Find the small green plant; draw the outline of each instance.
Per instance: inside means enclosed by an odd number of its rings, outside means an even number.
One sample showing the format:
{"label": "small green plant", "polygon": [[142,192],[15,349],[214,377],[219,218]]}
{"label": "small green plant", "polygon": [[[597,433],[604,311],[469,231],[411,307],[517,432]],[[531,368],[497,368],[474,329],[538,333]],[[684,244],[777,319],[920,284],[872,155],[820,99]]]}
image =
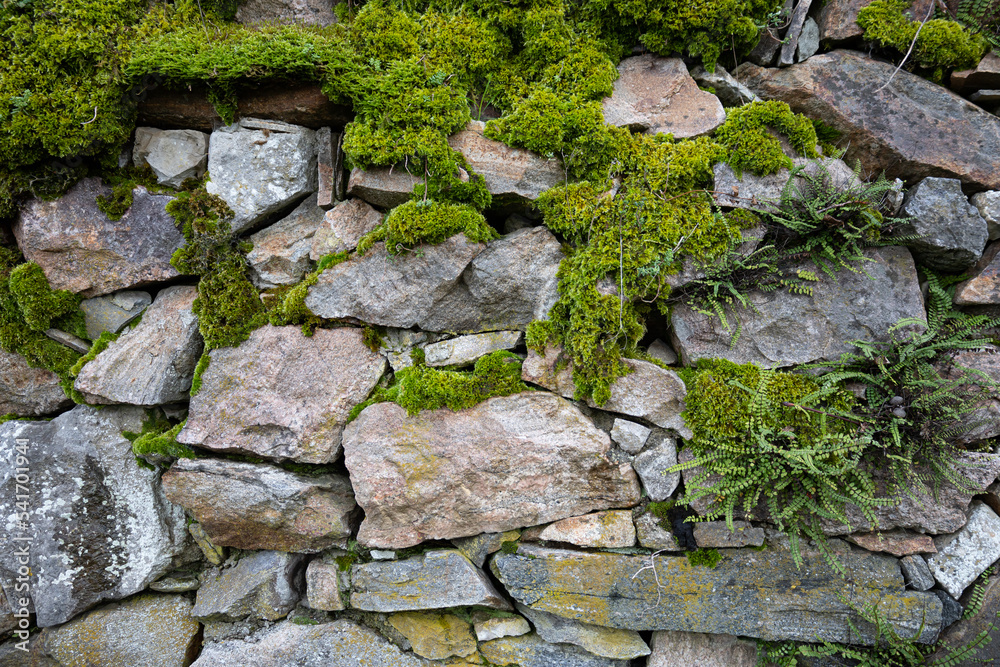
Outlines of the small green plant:
{"label": "small green plant", "polygon": [[715,137],[727,150],[726,159],[738,176],[745,170],[758,175],[776,173],[782,168],[792,168],[792,161],[783,151],[780,141],[769,130],[785,135],[795,150],[804,157],[818,158],[816,128],[805,115],[793,113],[788,104],[780,101],[757,101],[746,105],[727,109],[727,122],[715,131]]}
{"label": "small green plant", "polygon": [[195,454],[193,449],[186,445],[179,443],[176,439],[186,422],[174,424],[164,417],[162,413],[157,410],[147,411],[147,417],[144,421],[139,433],[124,431],[121,435],[132,444],[132,450],[137,460],[144,464],[148,465],[147,457],[157,460],[180,458],[194,458]]}
{"label": "small green plant", "polygon": [[986,39],[994,50],[1000,48],[1000,2],[996,0],[960,0],[956,14],[956,19],[969,30],[979,34]]}
{"label": "small green plant", "polygon": [[714,549],[699,548],[695,550],[686,552],[685,554],[690,565],[705,567],[709,569],[713,569],[721,562],[722,556],[718,550]]}
{"label": "small green plant", "polygon": [[384,240],[388,253],[399,254],[422,244],[438,244],[459,233],[463,233],[470,242],[487,242],[498,237],[497,232],[487,224],[481,213],[471,206],[430,200],[408,201],[393,209],[380,226],[362,238],[358,245],[357,255],[364,255],[374,243]]}

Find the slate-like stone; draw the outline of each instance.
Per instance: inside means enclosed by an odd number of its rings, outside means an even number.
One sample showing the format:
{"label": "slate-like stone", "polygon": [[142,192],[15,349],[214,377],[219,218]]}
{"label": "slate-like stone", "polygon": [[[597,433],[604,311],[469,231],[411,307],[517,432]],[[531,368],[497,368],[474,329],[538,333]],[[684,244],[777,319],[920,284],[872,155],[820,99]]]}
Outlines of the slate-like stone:
{"label": "slate-like stone", "polygon": [[[994,574],[986,580],[982,595],[982,603],[978,611],[966,619],[961,618],[963,614],[963,607],[943,590],[935,589],[942,601],[952,623],[945,622],[947,629],[941,633],[942,644],[940,649],[930,657],[931,660],[940,659],[946,654],[949,647],[958,647],[967,645],[982,632],[986,631],[991,641],[977,650],[974,657],[960,664],[961,667],[972,667],[977,664],[990,664],[989,659],[996,663],[1000,658],[1000,626],[997,622],[997,615],[1000,610],[1000,576]],[[968,605],[971,591],[963,597],[963,601]]]}
{"label": "slate-like stone", "polygon": [[367,170],[357,167],[352,170],[349,176],[347,191],[348,196],[361,199],[375,206],[385,209],[390,209],[400,205],[409,200],[415,186],[423,183],[423,179],[414,174],[409,172],[405,166],[398,165],[391,167],[372,168]]}
{"label": "slate-like stone", "polygon": [[613,659],[597,656],[577,646],[569,644],[555,644],[547,642],[536,634],[532,633],[514,637],[506,637],[483,643],[480,647],[482,655],[494,665],[516,665],[520,667],[627,667],[630,661]]}
{"label": "slate-like stone", "polygon": [[973,501],[968,522],[956,533],[949,535],[942,535],[935,538],[937,552],[927,558],[927,563],[936,581],[953,597],[959,598],[964,590],[988,567],[1000,558],[1000,517],[985,504],[979,501]]}
{"label": "slate-like stone", "polygon": [[614,421],[610,434],[612,440],[623,450],[631,454],[638,454],[646,443],[652,431],[650,429],[635,422],[616,418]]}
{"label": "slate-like stone", "polygon": [[957,285],[955,290],[954,303],[961,306],[972,305],[1000,305],[1000,243],[993,243],[987,247],[981,258],[972,269],[968,272],[971,277]]}
{"label": "slate-like stone", "polygon": [[797,0],[788,20],[777,63],[779,67],[785,67],[795,62],[795,56],[798,41],[806,20],[807,15],[813,0]]}
{"label": "slate-like stone", "polygon": [[676,472],[668,473],[666,471],[677,463],[677,454],[676,439],[664,432],[658,431],[650,440],[645,448],[632,462],[633,467],[640,478],[647,495],[654,501],[663,501],[670,497],[676,489],[680,480],[680,473]]}
{"label": "slate-like stone", "polygon": [[528,623],[523,617],[515,615],[503,616],[494,616],[481,612],[474,612],[473,617],[474,627],[477,640],[483,642],[498,638],[519,636],[529,633],[531,629]]}
{"label": "slate-like stone", "polygon": [[185,242],[173,219],[164,209],[173,197],[151,194],[139,186],[133,192],[133,204],[118,221],[113,221],[97,208],[96,196],[111,196],[111,188],[90,176],[81,180],[62,197],[53,201],[31,200],[22,209],[13,229],[19,247],[27,259],[41,265],[52,289],[64,289],[90,297],[175,278],[180,274],[169,264],[173,253]]}
{"label": "slate-like stone", "polygon": [[610,124],[650,133],[672,133],[675,139],[689,138],[711,133],[725,122],[726,116],[720,100],[710,93],[700,90],[680,58],[666,58],[648,54],[623,59],[618,66],[619,78],[615,81],[612,96],[604,99],[603,106],[605,121]]}
{"label": "slate-like stone", "polygon": [[1000,88],[1000,57],[991,51],[983,57],[975,68],[968,70],[953,71],[949,79],[949,86],[957,92],[985,89],[993,89]]}
{"label": "slate-like stone", "polygon": [[820,33],[818,25],[812,18],[807,18],[800,33],[796,47],[795,62],[801,62],[813,56],[818,52],[820,45]]}
{"label": "slate-like stone", "polygon": [[481,357],[496,351],[511,349],[519,345],[523,338],[523,331],[498,331],[488,333],[467,335],[444,340],[424,346],[425,361],[428,366],[446,366],[471,364]]}
{"label": "slate-like stone", "polygon": [[295,606],[301,597],[303,590],[304,555],[272,551],[259,551],[246,554],[233,566],[220,570],[214,567],[203,573],[202,580],[191,615],[200,620],[238,621],[249,617],[273,621],[285,617]]}
{"label": "slate-like stone", "polygon": [[926,561],[921,555],[918,554],[914,555],[908,555],[900,560],[900,565],[905,579],[908,586],[915,590],[923,591],[931,589],[935,583],[934,577],[930,571]]}
{"label": "slate-like stone", "polygon": [[404,548],[428,539],[445,539],[507,530],[557,520],[595,510],[636,505],[639,498],[638,482],[629,464],[616,464],[607,458],[610,438],[566,400],[544,392],[526,392],[512,396],[492,398],[464,411],[427,410],[412,416],[394,403],[379,403],[366,408],[344,431],[345,460],[359,505],[366,511],[357,539],[367,547]]}
{"label": "slate-like stone", "polygon": [[[100,410],[80,405],[48,422],[10,421],[0,427],[0,514],[8,519],[0,528],[0,541],[10,547],[0,552],[0,582],[9,596],[13,593],[19,565],[15,537],[30,537],[30,594],[39,628],[61,624],[99,603],[134,595],[171,569],[174,558],[183,552],[187,535],[183,509],[169,503],[163,494],[157,472],[140,468],[122,431],[140,432],[146,415],[140,407],[108,407]],[[20,525],[16,467],[30,467],[27,525]],[[25,465],[17,464],[19,439],[24,443]]]}
{"label": "slate-like stone", "polygon": [[901,557],[913,554],[936,552],[932,536],[903,530],[890,530],[867,533],[853,533],[845,537],[846,540],[863,548],[870,551],[889,553],[897,557]]}
{"label": "slate-like stone", "polygon": [[1000,191],[994,190],[974,194],[970,199],[970,203],[976,207],[982,217],[986,220],[989,239],[994,240],[1000,239]]}
{"label": "slate-like stone", "polygon": [[732,76],[727,70],[717,63],[713,72],[708,72],[703,65],[697,65],[690,70],[690,74],[700,86],[713,88],[717,97],[725,107],[732,107],[741,106],[760,99],[756,94],[751,91]]}
{"label": "slate-like stone", "polygon": [[236,12],[236,22],[244,24],[271,23],[287,23],[326,26],[337,23],[333,8],[340,0],[245,0],[240,3]]}
{"label": "slate-like stone", "polygon": [[[715,199],[720,206],[768,211],[778,210],[776,203],[780,202],[784,190],[791,176],[791,170],[782,167],[776,174],[756,175],[746,170],[738,177],[730,165],[724,162],[719,162],[713,166]],[[859,182],[852,169],[842,160],[833,158],[819,159],[792,157],[793,168],[802,168],[801,173],[814,178],[824,178],[839,191],[845,191],[857,186]],[[805,178],[797,177],[793,186],[801,193],[807,192],[808,183]]]}
{"label": "slate-like stone", "polygon": [[986,221],[968,201],[962,191],[962,183],[957,179],[927,177],[906,193],[901,213],[911,220],[899,228],[902,235],[915,235],[920,237],[907,242],[917,260],[923,264],[936,270],[952,273],[959,273],[973,266],[981,257],[988,238]]}
{"label": "slate-like stone", "polygon": [[466,657],[475,654],[477,650],[477,644],[469,623],[453,614],[430,612],[401,612],[392,614],[386,620],[410,642],[412,651],[419,656],[434,660],[442,660],[452,657]]}
{"label": "slate-like stone", "polygon": [[641,546],[657,551],[661,550],[670,551],[679,551],[684,550],[672,532],[663,528],[656,517],[646,512],[635,520],[637,539]]}
{"label": "slate-like stone", "polygon": [[540,540],[571,543],[579,546],[597,548],[618,548],[634,546],[636,538],[631,510],[610,510],[559,520],[544,528],[539,535]]}
{"label": "slate-like stone", "polygon": [[122,403],[149,406],[187,400],[197,362],[201,355],[204,344],[192,306],[197,294],[197,288],[192,286],[175,286],[161,290],[137,327],[124,333],[91,361],[86,364],[77,377],[73,387],[84,394],[89,403],[96,404]]}
{"label": "slate-like stone", "polygon": [[163,477],[163,485],[168,499],[193,513],[213,544],[244,549],[265,549],[306,553],[316,552],[334,546],[345,546],[351,530],[356,507],[349,481],[344,477],[334,474],[308,476],[284,470],[272,465],[246,463],[209,458],[178,460]]}
{"label": "slate-like stone", "polygon": [[733,531],[728,528],[725,521],[695,522],[693,528],[694,539],[700,548],[736,548],[750,546],[763,546],[765,538],[764,528],[755,527],[744,521],[733,521]]}
{"label": "slate-like stone", "polygon": [[246,255],[254,282],[260,289],[297,283],[311,269],[310,254],[314,241],[314,235],[323,223],[326,212],[316,204],[316,195],[310,195],[286,217],[280,221],[254,234],[249,238],[254,248]]}
{"label": "slate-like stone", "polygon": [[192,398],[187,423],[178,436],[180,442],[218,451],[241,452],[276,459],[290,459],[307,463],[327,463],[336,459],[341,451],[341,432],[351,409],[364,400],[381,377],[386,365],[386,360],[363,344],[360,328],[318,329],[312,337],[305,337],[298,326],[277,327],[266,326],[256,330],[238,348],[217,348],[210,352],[211,362],[203,374],[201,390]]}
{"label": "slate-like stone", "polygon": [[608,658],[627,660],[651,654],[650,649],[636,631],[609,628],[575,621],[518,604],[516,608],[531,622],[539,636],[546,641],[555,644],[574,644],[595,655]]}
{"label": "slate-like stone", "polygon": [[309,253],[309,258],[314,261],[319,261],[323,256],[355,249],[361,238],[376,228],[382,222],[384,215],[360,199],[352,198],[336,204],[333,209],[326,212],[323,219],[312,238],[312,243]]}
{"label": "slate-like stone", "polygon": [[73,403],[65,394],[59,384],[60,380],[53,372],[40,368],[31,368],[24,357],[18,354],[10,353],[0,349],[0,415],[13,414],[24,416],[38,416],[48,414],[69,406]]}
{"label": "slate-like stone", "polygon": [[485,574],[457,550],[432,550],[405,560],[356,564],[351,567],[351,585],[350,606],[355,609],[380,612],[412,611],[474,605],[503,610],[512,610],[510,603],[496,590]]}
{"label": "slate-like stone", "polygon": [[182,593],[196,591],[200,586],[200,582],[199,575],[191,572],[180,572],[175,574],[164,577],[150,584],[150,590],[165,593]]}
{"label": "slate-like stone", "polygon": [[152,298],[149,293],[140,291],[123,291],[117,293],[83,300],[80,305],[80,310],[84,313],[87,336],[92,340],[96,340],[102,332],[118,333],[130,322],[140,315],[152,302]]}
{"label": "slate-like stone", "polygon": [[743,640],[729,634],[711,634],[677,631],[658,631],[653,633],[651,645],[652,652],[647,663],[647,667],[755,667],[757,663],[757,646],[754,642]]}
{"label": "slate-like stone", "polygon": [[483,567],[486,559],[489,555],[501,549],[504,542],[516,541],[520,536],[521,532],[514,530],[501,533],[483,533],[472,537],[458,538],[451,540],[452,544],[479,568]]}
{"label": "slate-like stone", "polygon": [[[907,592],[895,558],[858,553],[837,554],[854,586],[847,592],[842,579],[818,553],[802,551],[803,569],[797,569],[788,550],[768,549],[766,555],[753,550],[727,550],[715,569],[691,565],[685,556],[635,556],[550,549],[522,543],[516,554],[500,553],[493,557],[491,568],[511,596],[520,604],[578,621],[614,628],[641,630],[679,630],[737,635],[772,640],[828,641],[871,644],[875,634],[836,595],[847,594],[856,605],[878,602],[881,613],[900,632],[912,637],[922,626],[919,642],[933,642],[940,627],[941,602],[931,593]],[[847,619],[852,618],[860,633],[853,633]]]}
{"label": "slate-like stone", "polygon": [[148,127],[137,127],[135,133],[135,141],[133,151],[133,162],[138,167],[148,164],[155,174],[159,183],[174,188],[179,188],[185,180],[191,178],[198,179],[203,176],[207,165],[208,147],[208,134],[194,130],[164,130]]}

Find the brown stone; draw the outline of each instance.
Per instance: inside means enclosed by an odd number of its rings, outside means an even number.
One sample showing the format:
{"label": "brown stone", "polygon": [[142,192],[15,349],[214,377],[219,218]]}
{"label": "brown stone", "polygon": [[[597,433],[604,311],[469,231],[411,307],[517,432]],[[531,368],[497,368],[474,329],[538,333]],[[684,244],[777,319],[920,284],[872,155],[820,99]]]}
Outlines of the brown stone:
{"label": "brown stone", "polygon": [[357,167],[352,170],[349,177],[347,188],[348,196],[360,198],[376,206],[387,209],[393,208],[409,200],[414,187],[423,180],[410,172],[403,166],[397,165],[393,167],[382,167],[365,170]]}
{"label": "brown stone", "polygon": [[319,128],[316,135],[317,147],[317,166],[318,170],[317,189],[317,205],[324,210],[328,210],[333,207],[336,199],[335,188],[335,142],[339,140],[339,136],[332,134],[329,127]]}
{"label": "brown stone", "polygon": [[[820,30],[820,39],[836,44],[860,38],[863,32],[856,22],[858,12],[873,0],[827,0],[822,3],[818,15],[818,23]],[[922,20],[927,13],[928,7],[934,4],[934,0],[915,0],[908,12]]]}
{"label": "brown stone", "polygon": [[1000,56],[992,52],[984,56],[976,68],[952,72],[950,80],[950,88],[957,92],[966,92],[975,90],[1000,88]]}
{"label": "brown stone", "polygon": [[360,199],[349,199],[336,205],[326,213],[323,221],[313,236],[309,257],[312,261],[318,261],[325,255],[354,249],[362,237],[380,224],[384,215]]}
{"label": "brown stone", "polygon": [[857,533],[846,536],[846,540],[869,551],[878,552],[886,552],[898,557],[921,553],[933,553],[937,551],[931,536],[902,530],[891,530],[866,533]]}
{"label": "brown stone", "polygon": [[978,263],[968,273],[973,277],[957,285],[953,302],[957,305],[1000,305],[1000,249],[1000,241],[989,245]]}
{"label": "brown stone", "polygon": [[636,533],[631,510],[610,510],[559,520],[545,528],[539,535],[540,540],[564,542],[580,546],[597,548],[622,547],[631,547],[635,545]]}
{"label": "brown stone", "polygon": [[224,124],[214,107],[208,100],[205,90],[170,90],[163,87],[147,91],[138,104],[138,125],[145,125],[167,129],[193,129],[209,132]]}
{"label": "brown stone", "polygon": [[24,357],[18,354],[10,353],[0,349],[0,415],[15,414],[21,416],[38,416],[52,413],[72,404],[59,385],[60,379],[53,372],[40,368],[31,368]]}

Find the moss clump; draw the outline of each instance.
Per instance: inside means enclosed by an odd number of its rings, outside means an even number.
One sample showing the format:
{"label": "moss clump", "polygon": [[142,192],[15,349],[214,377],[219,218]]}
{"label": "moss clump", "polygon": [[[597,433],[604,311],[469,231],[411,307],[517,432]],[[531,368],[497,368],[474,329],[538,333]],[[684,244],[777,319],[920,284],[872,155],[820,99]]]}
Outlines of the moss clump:
{"label": "moss clump", "polygon": [[676,503],[672,500],[658,502],[654,501],[649,503],[646,507],[646,512],[656,518],[660,527],[666,530],[671,530],[671,521],[670,512]]}
{"label": "moss clump", "polygon": [[383,345],[383,335],[384,329],[372,326],[364,326],[362,332],[362,341],[368,349],[377,354]]}
{"label": "moss clump", "polygon": [[15,267],[9,274],[9,289],[18,306],[27,326],[33,330],[41,332],[51,328],[63,329],[80,337],[86,337],[83,314],[78,308],[82,298],[66,290],[52,290],[41,267],[32,261]]}
{"label": "moss clump", "polygon": [[133,203],[133,192],[138,185],[154,192],[173,192],[173,189],[159,185],[152,169],[148,164],[138,168],[131,166],[121,169],[106,170],[102,177],[104,183],[112,186],[112,194],[108,196],[100,195],[96,198],[98,207],[110,220],[117,221],[126,213]]}
{"label": "moss clump", "polygon": [[74,365],[70,368],[69,373],[73,378],[77,377],[85,365],[96,358],[102,352],[113,342],[119,338],[119,334],[108,332],[102,332],[98,339],[93,342],[89,351],[78,359]]}
{"label": "moss clump", "polygon": [[190,391],[190,396],[193,397],[200,391],[202,384],[202,377],[205,371],[208,369],[211,359],[209,352],[205,351],[199,359],[194,371]]}
{"label": "moss clump", "polygon": [[321,272],[349,259],[351,254],[348,250],[338,253],[325,255],[318,262],[315,270],[308,274],[296,285],[279,287],[264,295],[269,321],[272,325],[281,326],[296,324],[302,325],[303,335],[311,336],[316,328],[324,325],[324,320],[314,315],[305,303],[309,288],[315,285]]}
{"label": "moss clump", "polygon": [[767,130],[772,130],[786,136],[794,149],[803,156],[815,158],[819,156],[816,146],[818,141],[815,127],[810,119],[800,114],[793,113],[787,103],[779,101],[758,101],[747,105],[728,109],[726,123],[716,130],[715,137],[727,150],[726,160],[738,175],[745,169],[757,175],[776,173],[782,168],[792,168],[792,162],[782,149],[780,141]]}
{"label": "moss clump", "polygon": [[185,422],[174,424],[164,417],[159,410],[148,411],[139,433],[124,431],[121,435],[132,444],[132,450],[137,460],[147,464],[146,456],[154,459],[171,458],[195,458],[194,450],[186,445],[177,442],[176,437],[184,426]]}
{"label": "moss clump", "polygon": [[407,202],[393,209],[380,226],[368,234],[359,243],[356,254],[363,255],[375,242],[384,241],[389,254],[398,254],[422,244],[438,244],[459,233],[463,233],[470,242],[487,242],[498,237],[498,233],[486,223],[485,217],[469,205],[455,204],[427,200]]}
{"label": "moss clump", "polygon": [[690,565],[705,567],[710,569],[714,569],[722,559],[722,556],[717,549],[710,549],[700,548],[693,551],[686,551],[686,556]]}

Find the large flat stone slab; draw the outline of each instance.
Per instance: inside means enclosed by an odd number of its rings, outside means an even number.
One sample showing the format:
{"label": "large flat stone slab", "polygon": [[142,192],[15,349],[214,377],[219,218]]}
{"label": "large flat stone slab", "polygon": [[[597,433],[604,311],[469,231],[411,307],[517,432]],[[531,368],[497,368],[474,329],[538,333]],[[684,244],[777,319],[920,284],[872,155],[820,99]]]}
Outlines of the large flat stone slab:
{"label": "large flat stone slab", "polygon": [[483,656],[492,663],[498,665],[514,665],[518,667],[627,667],[630,661],[607,658],[595,655],[575,645],[562,643],[558,644],[545,641],[535,633],[500,638],[481,644],[480,649]]}

